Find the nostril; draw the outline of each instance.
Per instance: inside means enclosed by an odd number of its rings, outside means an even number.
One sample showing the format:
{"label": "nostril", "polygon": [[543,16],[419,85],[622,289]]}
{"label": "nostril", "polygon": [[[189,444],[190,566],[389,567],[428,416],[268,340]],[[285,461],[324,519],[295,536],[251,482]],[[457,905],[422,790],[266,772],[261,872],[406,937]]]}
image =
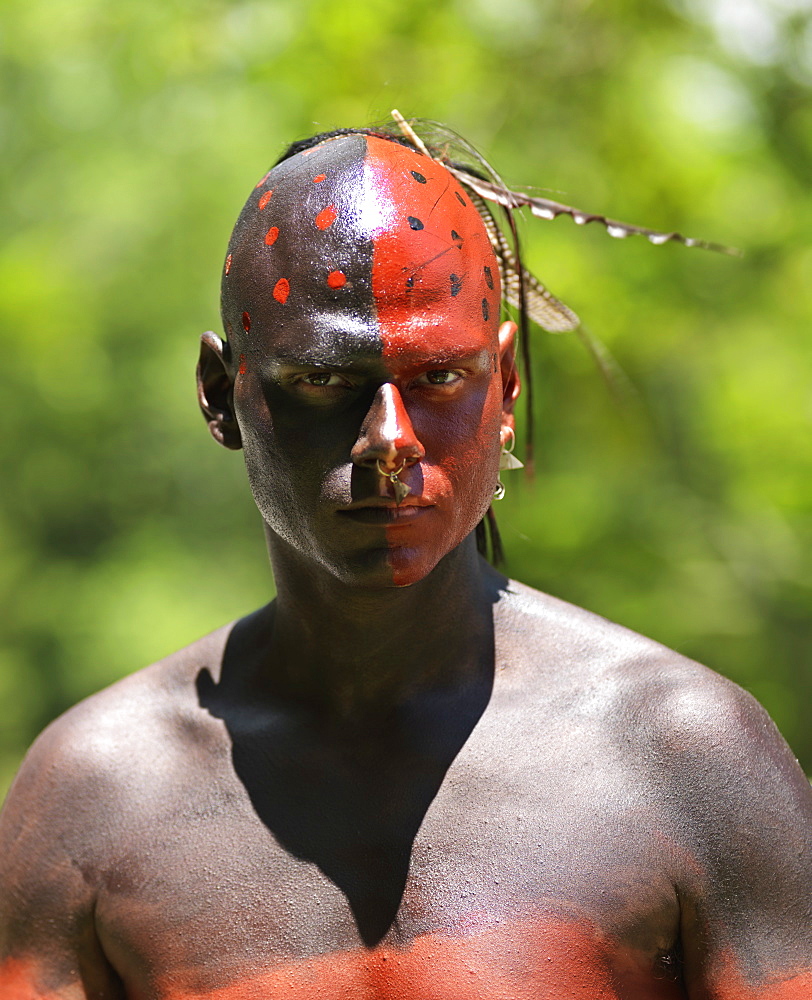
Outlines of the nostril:
{"label": "nostril", "polygon": [[417,438],[402,397],[396,385],[384,382],[378,389],[361,427],[351,453],[352,461],[359,465],[373,467],[379,462],[390,472],[402,465],[413,465],[425,456],[425,451]]}

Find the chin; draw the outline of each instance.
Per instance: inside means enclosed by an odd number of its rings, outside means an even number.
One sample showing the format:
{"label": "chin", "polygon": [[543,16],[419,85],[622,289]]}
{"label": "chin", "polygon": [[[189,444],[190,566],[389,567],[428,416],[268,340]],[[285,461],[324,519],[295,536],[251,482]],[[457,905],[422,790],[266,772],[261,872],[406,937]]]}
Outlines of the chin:
{"label": "chin", "polygon": [[433,556],[416,546],[410,547],[384,548],[368,551],[361,557],[337,564],[325,567],[346,586],[364,589],[379,589],[404,588],[419,582],[430,574],[442,557],[442,554]]}
{"label": "chin", "polygon": [[402,588],[410,586],[426,578],[434,569],[446,553],[430,553],[419,547],[400,546],[389,550],[387,559],[391,580],[391,586]]}

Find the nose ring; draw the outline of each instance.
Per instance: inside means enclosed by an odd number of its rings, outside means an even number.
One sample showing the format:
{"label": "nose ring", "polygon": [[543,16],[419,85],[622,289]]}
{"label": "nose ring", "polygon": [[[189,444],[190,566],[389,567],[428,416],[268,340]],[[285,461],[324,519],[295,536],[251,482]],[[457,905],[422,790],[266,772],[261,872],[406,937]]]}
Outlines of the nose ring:
{"label": "nose ring", "polygon": [[378,471],[381,476],[389,479],[392,484],[397,507],[411,491],[410,487],[399,480],[399,476],[403,471],[406,465],[405,459],[397,469],[391,472],[387,471],[382,465],[381,460],[377,458],[376,462]]}

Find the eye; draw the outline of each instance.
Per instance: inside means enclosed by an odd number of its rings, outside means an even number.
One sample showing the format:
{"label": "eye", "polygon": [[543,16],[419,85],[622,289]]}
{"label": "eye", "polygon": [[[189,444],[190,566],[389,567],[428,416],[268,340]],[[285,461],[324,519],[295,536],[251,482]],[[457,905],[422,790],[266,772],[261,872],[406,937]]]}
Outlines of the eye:
{"label": "eye", "polygon": [[462,376],[457,372],[449,370],[434,370],[425,373],[423,377],[430,385],[442,385],[446,386],[454,384],[461,380]]}
{"label": "eye", "polygon": [[296,382],[315,387],[349,387],[348,381],[335,373],[329,372],[313,372],[299,377]]}

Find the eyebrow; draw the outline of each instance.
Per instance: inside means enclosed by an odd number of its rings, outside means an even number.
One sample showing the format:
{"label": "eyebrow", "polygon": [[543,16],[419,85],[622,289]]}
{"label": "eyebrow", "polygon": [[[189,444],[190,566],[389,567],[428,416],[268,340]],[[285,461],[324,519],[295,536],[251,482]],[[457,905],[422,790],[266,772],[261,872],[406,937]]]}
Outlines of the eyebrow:
{"label": "eyebrow", "polygon": [[[380,366],[388,367],[388,362],[398,361],[399,357],[388,358],[379,351],[361,354],[351,358],[344,352],[312,351],[301,355],[283,354],[267,355],[267,364],[272,367],[313,368],[349,371]],[[485,347],[465,352],[451,350],[447,348],[435,351],[408,352],[407,367],[422,368],[433,366],[437,368],[449,367],[473,361],[489,365],[491,352]]]}
{"label": "eyebrow", "polygon": [[351,358],[344,352],[326,350],[309,352],[301,355],[283,354],[266,355],[267,365],[278,367],[282,366],[296,368],[313,368],[348,369],[373,364],[379,364],[382,360],[382,355],[380,351],[365,353]]}

